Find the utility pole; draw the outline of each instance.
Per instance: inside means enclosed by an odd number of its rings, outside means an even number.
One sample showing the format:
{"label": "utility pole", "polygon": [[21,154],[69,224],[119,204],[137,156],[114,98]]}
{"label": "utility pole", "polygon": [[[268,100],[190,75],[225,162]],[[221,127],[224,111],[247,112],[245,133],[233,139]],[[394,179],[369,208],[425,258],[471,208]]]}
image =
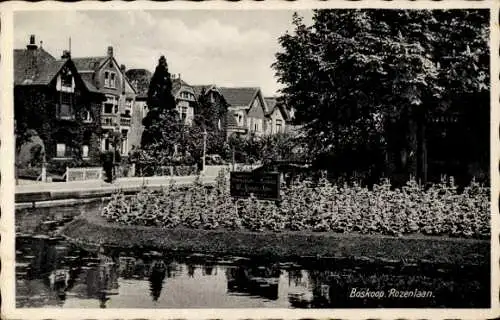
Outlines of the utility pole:
{"label": "utility pole", "polygon": [[232,148],[232,170],[235,171],[235,149],[233,145]]}
{"label": "utility pole", "polygon": [[206,154],[206,147],[207,133],[206,129],[204,129],[203,136],[203,150],[202,167],[202,171],[204,174],[205,170]]}

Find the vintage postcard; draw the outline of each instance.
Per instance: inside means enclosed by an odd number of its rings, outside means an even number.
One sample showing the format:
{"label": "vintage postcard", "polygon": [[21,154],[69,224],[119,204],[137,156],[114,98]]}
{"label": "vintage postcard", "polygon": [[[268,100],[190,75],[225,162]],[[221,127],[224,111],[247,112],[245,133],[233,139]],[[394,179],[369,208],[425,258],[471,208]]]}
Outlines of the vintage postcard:
{"label": "vintage postcard", "polygon": [[1,231],[1,312],[4,319],[121,319],[358,318],[491,318],[499,315],[498,245],[499,6],[499,1],[389,2],[385,1],[279,2],[158,2],[22,3],[1,3]]}

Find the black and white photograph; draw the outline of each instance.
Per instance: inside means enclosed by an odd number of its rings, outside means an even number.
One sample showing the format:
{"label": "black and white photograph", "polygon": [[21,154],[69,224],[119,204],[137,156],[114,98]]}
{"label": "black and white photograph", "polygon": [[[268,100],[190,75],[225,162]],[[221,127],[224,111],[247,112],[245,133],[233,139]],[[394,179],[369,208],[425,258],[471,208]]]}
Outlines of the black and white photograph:
{"label": "black and white photograph", "polygon": [[2,130],[2,148],[11,148],[11,168],[2,167],[2,184],[12,185],[12,205],[2,205],[4,231],[10,228],[11,246],[2,245],[2,267],[9,263],[12,272],[11,285],[2,277],[3,316],[32,310],[30,318],[54,313],[71,317],[76,309],[103,312],[126,309],[150,310],[174,310],[220,309],[273,310],[284,310],[288,316],[316,310],[330,311],[404,309],[491,311],[498,306],[497,259],[497,226],[492,226],[498,161],[492,155],[498,134],[496,112],[498,75],[491,72],[498,55],[497,36],[493,36],[492,20],[498,30],[498,12],[493,2],[460,7],[396,7],[293,7],[239,9],[228,1],[226,9],[149,7],[56,8],[9,10],[13,36],[2,56],[11,55],[11,67],[3,65],[12,93],[11,104],[3,104],[2,123],[9,123],[10,137]]}

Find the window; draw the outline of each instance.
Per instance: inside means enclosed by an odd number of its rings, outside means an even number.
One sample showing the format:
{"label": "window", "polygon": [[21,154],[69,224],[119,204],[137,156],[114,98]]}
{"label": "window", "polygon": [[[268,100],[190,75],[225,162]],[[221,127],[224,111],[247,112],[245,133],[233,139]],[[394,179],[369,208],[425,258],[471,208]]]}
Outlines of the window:
{"label": "window", "polygon": [[67,87],[71,88],[72,86],[72,77],[70,73],[66,74],[61,74],[61,83],[62,87]]}
{"label": "window", "polygon": [[72,105],[72,94],[64,92],[61,92],[61,104]]}
{"label": "window", "polygon": [[88,158],[89,156],[89,146],[87,145],[83,145],[82,148],[82,157],[84,158]]}
{"label": "window", "polygon": [[132,99],[127,99],[126,102],[126,108],[131,110],[132,108],[132,104],[133,106],[132,101],[133,103]]}
{"label": "window", "polygon": [[188,108],[184,106],[182,107],[181,108],[181,119],[183,123],[186,121],[187,115],[187,110]]}
{"label": "window", "polygon": [[63,119],[67,120],[74,119],[73,110],[73,96],[71,93],[65,92],[60,92],[60,103],[57,109],[57,116],[59,119]]}
{"label": "window", "polygon": [[132,104],[133,106],[132,101],[133,103],[132,99],[127,99],[125,105],[126,106],[125,111],[125,115],[129,117],[131,116],[132,112]]}
{"label": "window", "polygon": [[260,132],[261,128],[261,123],[259,119],[253,119],[253,127],[252,127],[254,132]]}
{"label": "window", "polygon": [[109,87],[110,85],[109,73],[107,70],[104,74],[104,85],[105,87]]}
{"label": "window", "polygon": [[128,137],[128,132],[127,130],[123,130],[121,131],[122,139],[122,143],[121,148],[122,154],[127,154],[128,152],[128,140],[127,135]]}
{"label": "window", "polygon": [[110,145],[110,140],[106,135],[101,141],[101,147],[102,151],[109,151],[110,149],[111,143]]}
{"label": "window", "polygon": [[86,110],[84,112],[83,110],[82,117],[82,121],[85,123],[91,123],[93,121],[92,116],[90,111]]}
{"label": "window", "polygon": [[218,119],[218,129],[221,130],[222,128],[221,119]]}
{"label": "window", "polygon": [[66,155],[66,145],[63,143],[57,143],[56,146],[56,156],[60,158],[65,157]]}
{"label": "window", "polygon": [[110,87],[112,88],[116,88],[116,75],[115,73],[111,73],[110,76]]}
{"label": "window", "polygon": [[107,96],[107,100],[104,102],[103,107],[103,113],[106,114],[110,114],[117,113],[118,111],[117,98],[113,96]]}
{"label": "window", "polygon": [[239,126],[243,126],[243,116],[240,114],[237,115],[238,119],[238,124]]}
{"label": "window", "polygon": [[104,112],[102,113],[111,114],[113,113],[113,105],[108,103],[107,102],[104,106]]}
{"label": "window", "polygon": [[278,133],[282,132],[282,120],[280,119],[276,119],[276,133]]}

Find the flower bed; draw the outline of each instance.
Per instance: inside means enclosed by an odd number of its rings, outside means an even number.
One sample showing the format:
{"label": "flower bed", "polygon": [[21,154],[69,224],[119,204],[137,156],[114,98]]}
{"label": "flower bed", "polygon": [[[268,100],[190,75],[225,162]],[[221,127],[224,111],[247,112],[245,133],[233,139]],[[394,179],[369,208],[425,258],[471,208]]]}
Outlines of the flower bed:
{"label": "flower bed", "polygon": [[225,229],[232,230],[267,231],[277,232],[284,231],[306,231],[394,235],[417,234],[486,239],[490,237],[489,189],[473,183],[462,192],[458,193],[452,183],[443,182],[424,189],[414,182],[409,182],[404,188],[392,190],[387,182],[374,186],[372,190],[355,185],[338,187],[323,179],[317,186],[310,186],[306,183],[300,183],[282,191],[282,201],[278,203],[267,201],[259,201],[255,198],[234,200],[230,197],[227,176],[223,171],[217,178],[217,188],[207,189],[198,181],[186,190],[180,190],[173,184],[166,187],[161,192],[143,191],[131,197],[118,193],[114,195],[108,205],[103,209],[102,214],[107,220],[127,225],[159,226],[165,228]]}

